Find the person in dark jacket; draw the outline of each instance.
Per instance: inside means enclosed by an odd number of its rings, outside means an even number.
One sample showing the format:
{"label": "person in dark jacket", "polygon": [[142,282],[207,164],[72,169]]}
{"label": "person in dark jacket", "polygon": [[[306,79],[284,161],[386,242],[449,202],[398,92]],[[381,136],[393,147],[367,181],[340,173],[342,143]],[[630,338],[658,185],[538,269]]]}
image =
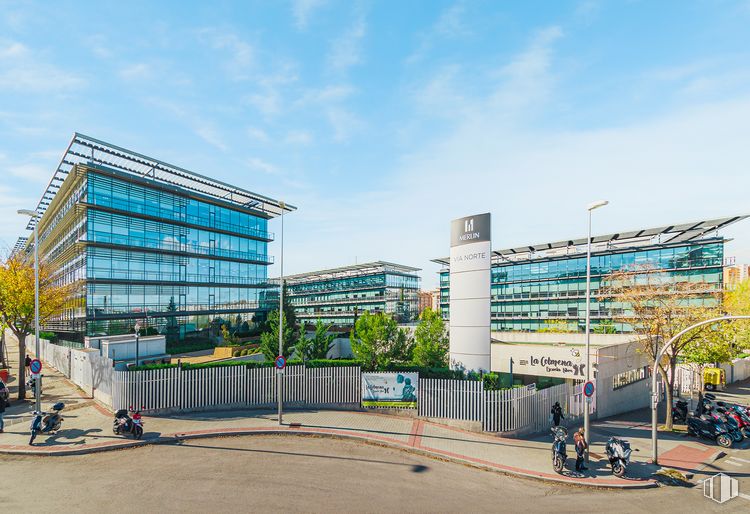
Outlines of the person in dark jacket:
{"label": "person in dark jacket", "polygon": [[577,457],[575,467],[576,471],[582,471],[588,469],[584,465],[584,457],[585,451],[588,446],[586,441],[585,436],[584,428],[582,426],[574,435],[575,448]]}
{"label": "person in dark jacket", "polygon": [[25,366],[27,374],[30,372],[30,365],[32,361],[32,360],[28,354],[27,354],[25,358]]}
{"label": "person in dark jacket", "polygon": [[559,426],[561,419],[564,419],[562,409],[559,402],[555,402],[555,403],[551,410],[552,420],[555,427]]}
{"label": "person in dark jacket", "polygon": [[5,412],[6,407],[6,403],[4,398],[0,395],[0,433],[4,432],[4,421],[3,417]]}

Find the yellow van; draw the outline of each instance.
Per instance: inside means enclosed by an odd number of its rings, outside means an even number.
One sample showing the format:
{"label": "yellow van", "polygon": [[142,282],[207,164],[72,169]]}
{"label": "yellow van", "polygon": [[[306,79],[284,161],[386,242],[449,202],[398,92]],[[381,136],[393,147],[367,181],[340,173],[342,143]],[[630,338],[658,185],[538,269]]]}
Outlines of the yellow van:
{"label": "yellow van", "polygon": [[723,389],[726,384],[725,370],[718,368],[704,368],[703,373],[704,388],[709,391],[714,391],[718,389]]}

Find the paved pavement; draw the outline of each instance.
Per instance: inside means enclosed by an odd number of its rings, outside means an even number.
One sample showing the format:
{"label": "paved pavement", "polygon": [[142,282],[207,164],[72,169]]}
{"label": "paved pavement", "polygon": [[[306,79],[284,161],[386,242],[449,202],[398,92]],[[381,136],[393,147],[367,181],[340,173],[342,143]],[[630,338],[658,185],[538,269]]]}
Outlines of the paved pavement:
{"label": "paved pavement", "polygon": [[[130,507],[143,512],[215,513],[260,512],[423,512],[436,513],[475,512],[539,512],[560,514],[588,512],[627,513],[646,511],[662,514],[693,512],[721,514],[733,511],[702,497],[702,488],[654,488],[638,490],[587,489],[478,471],[473,468],[390,448],[319,437],[255,436],[192,440],[170,445],[155,445],[131,450],[46,459],[30,456],[0,455],[0,475],[3,479],[0,497],[3,512],[28,512],[32,495],[34,511],[102,513],[119,512]],[[728,506],[740,505],[741,500],[735,499]],[[13,470],[6,476],[1,473],[4,469]],[[44,484],[31,490],[29,484]]]}
{"label": "paved pavement", "polygon": [[[65,408],[63,427],[57,434],[38,436],[34,446],[28,446],[28,406],[7,414],[9,424],[5,433],[0,435],[0,453],[51,455],[68,455],[150,444],[171,443],[191,439],[226,435],[283,433],[288,434],[321,435],[358,440],[463,463],[508,474],[582,485],[623,488],[654,486],[652,475],[658,468],[650,464],[650,424],[637,416],[627,419],[605,420],[592,424],[591,461],[588,472],[580,473],[572,472],[574,458],[569,459],[563,475],[552,472],[550,455],[551,435],[522,439],[502,438],[487,434],[480,434],[418,419],[367,412],[305,410],[286,412],[283,425],[279,426],[275,412],[244,410],[144,417],[146,433],[140,442],[112,434],[112,415],[93,400],[82,397],[82,393],[59,374],[50,373],[45,391],[56,397],[44,397],[43,409],[60,399],[74,403]],[[661,462],[686,473],[696,474],[719,454],[719,448],[676,434],[660,433]],[[612,476],[604,454],[604,444],[611,434],[628,439],[634,450],[632,462],[625,480]],[[569,454],[574,455],[571,443]]]}

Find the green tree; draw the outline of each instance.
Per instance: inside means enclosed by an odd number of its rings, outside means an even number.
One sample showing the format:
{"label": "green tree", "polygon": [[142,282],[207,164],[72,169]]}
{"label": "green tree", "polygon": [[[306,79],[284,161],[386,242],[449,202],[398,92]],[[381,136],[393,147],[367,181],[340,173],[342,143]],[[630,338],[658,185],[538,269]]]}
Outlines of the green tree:
{"label": "green tree", "polygon": [[[279,310],[274,310],[269,313],[266,325],[266,331],[261,334],[261,338],[259,346],[259,350],[264,356],[266,360],[272,361],[278,356],[279,334]],[[289,359],[293,350],[297,340],[297,336],[294,332],[293,328],[287,323],[286,317],[284,317],[283,331],[282,354]]]}
{"label": "green tree", "polygon": [[328,353],[333,346],[333,341],[336,337],[336,334],[330,332],[332,324],[325,324],[322,320],[318,319],[315,326],[315,330],[311,338],[308,338],[306,334],[306,328],[304,324],[300,327],[300,333],[298,341],[295,347],[299,356],[305,361],[315,359],[323,359],[327,358]]}
{"label": "green tree", "polygon": [[[631,270],[614,272],[605,278],[598,294],[599,299],[609,303],[621,303],[627,307],[614,317],[617,322],[631,325],[640,344],[640,350],[652,363],[663,346],[681,331],[698,322],[715,317],[720,313],[715,309],[696,306],[692,303],[695,298],[716,298],[712,285],[702,282],[689,282],[646,267]],[[672,406],[677,364],[683,359],[688,348],[701,344],[709,336],[710,328],[700,327],[685,334],[671,343],[663,355],[657,370],[666,386],[665,419],[666,430],[673,430]]]}
{"label": "green tree", "polygon": [[546,320],[544,326],[538,330],[539,332],[558,333],[569,333],[577,331],[577,327],[573,328],[569,322],[565,320],[553,319],[549,319],[551,320]]}
{"label": "green tree", "polygon": [[446,367],[448,363],[449,339],[447,335],[445,325],[439,312],[426,308],[420,316],[420,321],[415,330],[414,338],[415,342],[413,356],[414,363],[421,366],[430,367]]}
{"label": "green tree", "polygon": [[617,332],[616,327],[613,321],[608,319],[606,319],[601,321],[592,328],[592,333],[599,334],[616,334]]}
{"label": "green tree", "polygon": [[396,321],[392,317],[381,312],[373,313],[365,311],[358,319],[353,330],[350,335],[352,350],[355,356],[362,361],[366,369],[383,369],[393,362],[407,362],[411,360],[413,351],[413,342],[405,330],[399,328]]}

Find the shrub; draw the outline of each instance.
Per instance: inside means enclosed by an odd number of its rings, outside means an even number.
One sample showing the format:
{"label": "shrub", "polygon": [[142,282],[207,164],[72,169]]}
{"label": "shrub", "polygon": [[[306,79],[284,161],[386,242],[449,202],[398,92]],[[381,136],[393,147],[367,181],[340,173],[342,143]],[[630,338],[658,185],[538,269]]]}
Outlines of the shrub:
{"label": "shrub", "polygon": [[56,340],[57,338],[57,334],[53,332],[41,331],[39,333],[41,339],[44,339],[52,342]]}
{"label": "shrub", "polygon": [[314,359],[306,361],[306,366],[309,368],[338,367],[361,366],[362,362],[358,360],[352,359]]}
{"label": "shrub", "polygon": [[233,357],[239,357],[241,353],[241,350],[234,350],[232,354]]}
{"label": "shrub", "polygon": [[248,355],[248,351],[247,349],[243,349],[241,350],[240,351],[240,356],[246,356]]}

